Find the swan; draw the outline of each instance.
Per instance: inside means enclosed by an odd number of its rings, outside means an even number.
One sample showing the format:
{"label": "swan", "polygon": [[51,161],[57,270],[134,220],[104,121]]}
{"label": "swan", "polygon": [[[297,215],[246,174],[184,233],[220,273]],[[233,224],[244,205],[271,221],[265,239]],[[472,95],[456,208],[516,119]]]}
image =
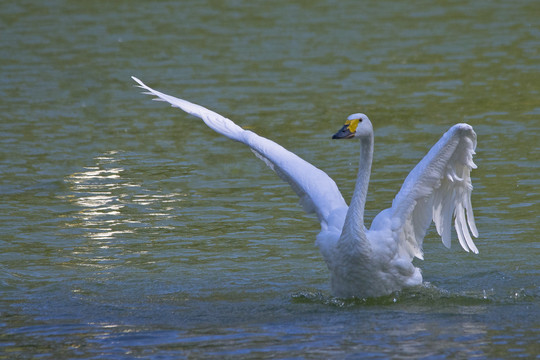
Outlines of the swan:
{"label": "swan", "polygon": [[358,175],[349,207],[334,181],[324,172],[272,141],[240,127],[230,120],[206,108],[152,89],[135,77],[131,77],[146,94],[155,96],[154,100],[163,101],[201,119],[213,130],[231,139],[245,144],[281,178],[289,184],[299,197],[301,205],[309,213],[315,213],[320,223],[321,231],[316,237],[316,242],[329,270],[332,295],[341,298],[357,297],[364,298],[388,295],[403,288],[422,284],[421,270],[413,265],[413,258],[423,259],[422,241],[432,220],[444,245],[450,247],[452,218],[459,242],[465,251],[479,252],[470,235],[478,237],[471,202],[472,185],[470,171],[476,167],[472,159],[476,149],[476,134],[470,125],[461,122],[451,127],[407,176],[391,207],[380,212],[373,220],[369,230],[364,225],[364,209],[370,176],[373,155],[374,135],[372,123],[364,113],[351,114],[343,126],[332,138],[337,139],[358,139],[360,143],[360,157]]}

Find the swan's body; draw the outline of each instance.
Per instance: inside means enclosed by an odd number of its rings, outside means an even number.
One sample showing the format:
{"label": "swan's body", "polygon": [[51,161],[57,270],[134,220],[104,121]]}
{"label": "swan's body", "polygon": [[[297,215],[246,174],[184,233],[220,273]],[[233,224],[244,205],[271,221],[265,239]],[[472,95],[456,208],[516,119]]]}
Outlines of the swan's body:
{"label": "swan's body", "polygon": [[471,202],[472,185],[470,175],[471,169],[476,167],[472,160],[476,144],[476,134],[469,124],[457,124],[450,128],[407,177],[401,189],[393,201],[391,208],[384,210],[375,217],[369,230],[364,225],[364,211],[373,153],[373,127],[367,116],[363,114],[353,114],[334,138],[359,138],[361,146],[359,171],[354,192],[349,207],[332,179],[324,172],[274,142],[238,126],[230,120],[201,106],[161,93],[148,87],[136,78],[132,78],[150,94],[201,119],[211,128],[217,132],[249,146],[257,157],[261,159],[284,180],[288,182],[300,198],[300,202],[306,211],[316,213],[322,228],[316,241],[331,273],[332,293],[339,297],[371,297],[389,294],[404,287],[422,284],[422,272],[411,263],[414,257],[423,259],[422,242],[432,219],[445,246],[450,247],[451,222],[453,217],[459,241],[464,250],[479,253],[470,235],[478,236],[474,220]]}

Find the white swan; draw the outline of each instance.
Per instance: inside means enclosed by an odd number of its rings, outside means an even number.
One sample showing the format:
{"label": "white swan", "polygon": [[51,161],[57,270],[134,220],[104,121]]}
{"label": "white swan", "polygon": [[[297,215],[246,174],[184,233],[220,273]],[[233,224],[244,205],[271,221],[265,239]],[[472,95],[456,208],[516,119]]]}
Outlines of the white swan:
{"label": "white swan", "polygon": [[471,168],[477,168],[472,159],[476,145],[476,135],[471,126],[463,123],[450,128],[410,173],[392,203],[392,207],[382,211],[375,217],[369,230],[364,225],[364,210],[372,162],[374,134],[371,122],[365,114],[358,113],[350,116],[341,130],[333,136],[334,139],[355,138],[360,139],[360,159],[358,176],[349,208],[334,181],[324,172],[272,141],[240,127],[227,118],[198,105],[162,93],[152,89],[136,78],[132,77],[148,94],[157,96],[154,100],[165,101],[201,119],[213,130],[231,139],[244,143],[281,178],[290,184],[306,211],[316,213],[321,225],[316,241],[330,271],[332,292],[336,297],[375,297],[389,294],[405,287],[422,284],[422,272],[411,263],[414,257],[423,259],[422,242],[432,219],[445,247],[450,247],[452,217],[459,241],[464,250],[479,253],[470,235],[478,237],[471,204],[472,185],[470,175]]}

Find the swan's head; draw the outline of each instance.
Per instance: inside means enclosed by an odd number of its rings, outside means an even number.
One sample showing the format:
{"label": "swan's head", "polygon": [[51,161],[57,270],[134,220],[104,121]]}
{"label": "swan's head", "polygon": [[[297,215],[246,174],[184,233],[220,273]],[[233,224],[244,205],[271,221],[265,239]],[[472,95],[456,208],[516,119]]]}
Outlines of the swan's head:
{"label": "swan's head", "polygon": [[356,113],[349,116],[345,124],[337,133],[332,136],[332,139],[344,139],[368,137],[373,135],[373,128],[371,123],[369,119],[365,114],[361,113]]}

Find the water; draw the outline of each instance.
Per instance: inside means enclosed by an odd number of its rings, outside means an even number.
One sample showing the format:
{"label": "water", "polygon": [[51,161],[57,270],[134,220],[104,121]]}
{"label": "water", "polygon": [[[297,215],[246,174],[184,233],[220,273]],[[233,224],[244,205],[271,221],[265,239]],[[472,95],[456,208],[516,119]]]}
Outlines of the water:
{"label": "water", "polygon": [[[473,358],[537,357],[540,352],[538,237],[540,94],[540,26],[536,1],[491,2],[307,1],[287,2],[210,1],[152,2],[141,1],[73,2],[59,1],[40,2],[24,1],[1,3],[0,108],[0,227],[0,358],[189,358]],[[472,124],[478,135],[473,201],[479,232],[477,256],[463,252],[456,244],[447,252],[432,229],[425,240],[425,261],[419,261],[427,285],[378,299],[341,300],[330,297],[327,270],[313,242],[319,225],[302,211],[293,192],[241,145],[215,135],[200,122],[138,93],[129,76],[134,74],[157,89],[201,103],[274,140],[328,172],[349,200],[356,172],[357,145],[329,140],[349,113],[363,111],[371,117],[376,130],[375,156],[366,216],[369,220],[389,204],[407,173],[451,124],[463,121]]]}

